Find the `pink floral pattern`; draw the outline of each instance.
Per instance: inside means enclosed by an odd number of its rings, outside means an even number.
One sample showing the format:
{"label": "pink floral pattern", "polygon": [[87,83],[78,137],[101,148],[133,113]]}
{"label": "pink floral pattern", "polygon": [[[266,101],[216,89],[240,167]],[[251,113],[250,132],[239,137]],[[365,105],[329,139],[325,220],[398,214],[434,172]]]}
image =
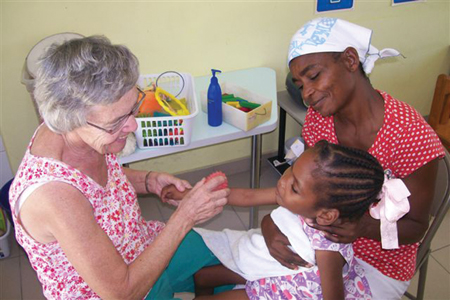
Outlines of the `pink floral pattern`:
{"label": "pink floral pattern", "polygon": [[[13,208],[21,193],[28,187],[34,184],[55,181],[60,181],[71,185],[78,189],[91,202],[97,222],[109,237],[117,250],[122,256],[125,263],[129,264],[136,259],[164,228],[164,223],[157,221],[145,221],[141,215],[141,211],[137,201],[137,195],[133,187],[126,177],[115,155],[107,153],[106,158],[108,169],[108,181],[106,187],[101,186],[89,177],[68,165],[56,160],[32,155],[30,149],[34,139],[33,137],[16,175],[10,190],[10,203]],[[42,244],[30,237],[21,225],[16,215],[13,213],[16,238],[18,242],[25,250],[43,288],[43,293],[47,299],[100,299],[96,293],[90,288],[68,260],[60,246],[57,242]]]}
{"label": "pink floral pattern", "polygon": [[[416,110],[407,104],[396,99],[384,92],[379,91],[385,102],[385,109],[384,122],[378,133],[375,141],[368,152],[378,159],[384,170],[388,172],[393,178],[404,178],[435,158],[444,156],[444,149],[437,135]],[[364,238],[360,238],[353,243],[355,255],[377,269],[385,275],[394,279],[404,281],[410,280],[414,276],[418,243],[409,245],[401,245],[399,249],[391,250],[383,250],[379,241]],[[335,131],[333,117],[323,117],[313,109],[309,107],[302,133],[306,143],[311,147],[317,142],[323,139],[335,144],[339,144]]]}
{"label": "pink floral pattern", "polygon": [[[316,266],[308,270],[294,275],[265,278],[253,281],[246,282],[246,291],[250,300],[277,299],[281,300],[300,299],[314,299],[318,300],[323,298],[319,268]],[[334,243],[326,239],[323,233],[307,225],[305,221],[299,216],[302,224],[302,228],[310,240],[311,246],[314,250],[322,250],[339,252],[345,260],[346,264],[343,269],[343,277],[345,300],[354,299],[365,300],[372,299],[372,295],[370,289],[369,284],[365,276],[365,271],[355,258],[351,244],[342,244]]]}

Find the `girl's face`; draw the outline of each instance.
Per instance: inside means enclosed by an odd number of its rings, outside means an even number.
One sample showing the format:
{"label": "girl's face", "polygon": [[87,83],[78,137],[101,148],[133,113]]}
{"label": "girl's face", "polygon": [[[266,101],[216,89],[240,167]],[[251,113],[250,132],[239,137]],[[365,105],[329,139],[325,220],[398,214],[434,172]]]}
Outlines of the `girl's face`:
{"label": "girl's face", "polygon": [[316,193],[314,190],[315,184],[317,184],[317,177],[313,177],[311,174],[317,167],[314,161],[316,154],[312,149],[308,149],[297,159],[293,166],[288,169],[283,175],[278,182],[276,192],[277,203],[292,212],[300,215],[305,218],[315,218],[318,211],[316,207],[317,200]]}
{"label": "girl's face", "polygon": [[[333,115],[340,111],[347,103],[351,96],[351,92],[354,87],[354,81],[347,67],[349,61],[343,58],[335,59],[331,53],[315,53],[296,57],[290,64],[290,70],[295,84],[300,87],[300,91],[305,102],[312,107],[323,116],[326,117]],[[341,56],[346,56],[346,51]]]}
{"label": "girl's face", "polygon": [[[102,154],[107,153],[119,153],[125,146],[127,137],[129,133],[134,132],[137,128],[137,124],[133,113],[141,97],[140,93],[137,88],[133,88],[116,102],[107,106],[101,105],[94,106],[87,118],[88,122],[94,124],[81,127],[78,133],[82,140],[97,152]],[[111,134],[105,131],[113,131]],[[97,126],[103,129],[96,128]]]}

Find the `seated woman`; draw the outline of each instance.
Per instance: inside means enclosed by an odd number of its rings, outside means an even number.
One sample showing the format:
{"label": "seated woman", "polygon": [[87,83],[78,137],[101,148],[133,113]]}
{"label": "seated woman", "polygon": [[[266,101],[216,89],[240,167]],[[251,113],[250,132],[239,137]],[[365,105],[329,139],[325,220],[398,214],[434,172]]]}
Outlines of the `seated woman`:
{"label": "seated woman", "polygon": [[[372,31],[357,25],[336,18],[318,18],[306,23],[291,39],[288,57],[288,64],[294,81],[300,89],[303,99],[309,106],[302,132],[303,137],[308,147],[312,147],[319,141],[324,139],[332,143],[360,149],[368,152],[378,159],[384,170],[390,177],[402,179],[411,193],[409,199],[410,211],[398,221],[399,249],[386,250],[381,247],[380,221],[366,214],[357,222],[336,222],[330,226],[315,224],[314,228],[325,231],[325,236],[333,242],[346,243],[352,242],[356,257],[362,260],[365,269],[379,279],[375,286],[371,283],[372,292],[375,299],[400,299],[406,290],[414,274],[418,244],[428,227],[429,213],[433,197],[438,159],[444,156],[444,150],[436,134],[419,113],[409,105],[394,98],[387,93],[373,88],[367,76],[372,70],[376,59],[399,54],[394,49],[378,50],[370,44]],[[303,260],[288,249],[289,241],[277,228],[269,216],[264,217],[261,227],[263,234],[273,257],[289,268],[304,264]]]}
{"label": "seated woman", "polygon": [[[279,180],[275,193],[271,194],[281,207],[275,210],[271,214],[279,229],[287,235],[292,244],[293,251],[299,253],[311,263],[312,267],[292,270],[283,266],[271,257],[265,245],[259,228],[244,232],[226,230],[219,232],[196,228],[212,251],[223,264],[202,269],[195,276],[196,296],[211,294],[214,287],[231,283],[245,283],[245,290],[235,290],[214,296],[200,297],[198,299],[282,299],[286,298],[307,299],[371,299],[370,277],[366,277],[358,259],[353,256],[352,244],[338,244],[326,239],[322,233],[306,224],[305,218],[312,219],[323,225],[329,225],[339,220],[354,221],[358,219],[383,197],[377,206],[382,206],[386,203],[384,197],[396,195],[399,203],[407,203],[408,190],[400,179],[385,179],[382,167],[374,157],[366,152],[321,141],[304,152]],[[258,192],[239,189],[231,189],[230,204],[246,196],[248,200],[257,202]],[[175,187],[168,186],[163,189],[163,197],[168,194],[172,197],[181,198],[186,192],[178,192]],[[393,189],[400,189],[402,193],[391,193]],[[393,207],[392,213],[396,212],[397,207]],[[385,192],[381,194],[382,186]]]}
{"label": "seated woman", "polygon": [[[141,299],[152,289],[157,291],[153,297],[161,299],[160,295],[174,295],[168,282],[173,278],[163,272],[183,239],[193,226],[209,219],[221,211],[227,200],[229,189],[214,191],[215,187],[223,183],[223,178],[215,178],[206,183],[202,180],[184,198],[166,224],[156,221],[144,221],[137,200],[137,194],[153,193],[159,195],[165,186],[173,183],[180,192],[191,187],[188,183],[165,173],[139,171],[121,167],[115,155],[124,148],[127,135],[137,129],[135,116],[145,95],[136,86],[139,74],[137,58],[124,46],[112,45],[106,37],[95,36],[68,41],[59,46],[52,46],[41,60],[34,93],[44,123],[38,127],[29,145],[10,190],[10,199],[17,240],[25,250],[43,288],[44,297],[51,299]],[[197,252],[192,244],[194,252],[189,252],[190,265],[196,268],[185,276],[176,279],[189,285],[189,276],[202,266],[195,266],[195,255],[200,255],[205,262],[204,252]]]}

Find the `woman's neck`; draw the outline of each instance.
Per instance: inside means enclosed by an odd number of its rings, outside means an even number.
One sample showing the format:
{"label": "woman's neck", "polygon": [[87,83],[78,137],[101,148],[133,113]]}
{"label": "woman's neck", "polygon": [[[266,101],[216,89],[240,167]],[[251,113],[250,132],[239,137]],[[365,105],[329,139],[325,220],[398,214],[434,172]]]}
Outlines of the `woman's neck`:
{"label": "woman's neck", "polygon": [[369,123],[373,124],[373,121],[380,117],[380,112],[384,112],[384,101],[382,97],[370,84],[366,79],[367,82],[363,84],[361,88],[356,89],[347,105],[340,110],[334,117],[339,122],[352,124],[355,126],[360,126],[365,123]]}
{"label": "woman's neck", "polygon": [[64,146],[62,154],[62,161],[66,162],[75,167],[83,169],[87,166],[92,165],[96,165],[100,163],[104,162],[104,155],[98,152],[80,138],[76,132],[71,132],[61,136],[64,141]]}
{"label": "woman's neck", "polygon": [[379,131],[383,124],[384,118],[384,99],[370,84],[367,79],[365,84],[354,92],[347,104],[337,113],[334,116],[335,133],[340,144],[350,147],[358,148],[367,151],[373,144]]}
{"label": "woman's neck", "polygon": [[36,139],[32,146],[31,151],[33,155],[52,158],[58,160],[78,169],[84,169],[90,165],[96,165],[100,162],[104,161],[104,155],[100,154],[87,144],[74,132],[66,134],[58,134],[51,131],[47,126],[43,125],[36,135]]}

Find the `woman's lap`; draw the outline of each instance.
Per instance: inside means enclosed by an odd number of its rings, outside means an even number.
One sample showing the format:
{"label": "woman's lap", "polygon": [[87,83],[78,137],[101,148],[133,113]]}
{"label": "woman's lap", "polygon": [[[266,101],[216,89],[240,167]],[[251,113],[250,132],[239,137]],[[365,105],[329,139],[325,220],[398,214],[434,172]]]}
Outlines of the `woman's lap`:
{"label": "woman's lap", "polygon": [[[191,230],[183,240],[172,258],[168,266],[153,287],[145,299],[173,299],[173,294],[181,292],[194,292],[194,282],[193,275],[199,270],[204,267],[219,264],[220,262],[208,248],[199,234]],[[233,286],[220,287],[220,291],[230,290]]]}
{"label": "woman's lap", "polygon": [[358,262],[364,267],[366,277],[369,283],[372,294],[374,300],[394,300],[401,299],[403,295],[407,289],[411,281],[406,282],[393,279],[384,275],[375,268],[362,260],[357,258]]}

